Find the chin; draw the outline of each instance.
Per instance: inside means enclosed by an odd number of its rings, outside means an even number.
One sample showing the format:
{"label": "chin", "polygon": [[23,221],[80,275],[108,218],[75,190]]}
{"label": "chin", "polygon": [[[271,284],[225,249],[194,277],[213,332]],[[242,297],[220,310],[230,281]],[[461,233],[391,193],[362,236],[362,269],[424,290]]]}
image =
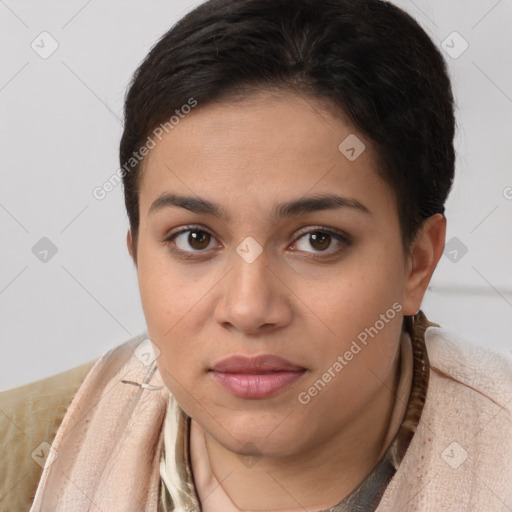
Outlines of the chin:
{"label": "chin", "polygon": [[220,426],[209,422],[203,428],[222,445],[227,449],[242,456],[257,456],[280,457],[291,455],[296,452],[305,441],[304,429],[297,425],[285,424],[285,415],[279,417],[274,414],[267,414],[256,413],[252,414],[244,414],[240,417],[231,420],[227,418],[223,419]]}

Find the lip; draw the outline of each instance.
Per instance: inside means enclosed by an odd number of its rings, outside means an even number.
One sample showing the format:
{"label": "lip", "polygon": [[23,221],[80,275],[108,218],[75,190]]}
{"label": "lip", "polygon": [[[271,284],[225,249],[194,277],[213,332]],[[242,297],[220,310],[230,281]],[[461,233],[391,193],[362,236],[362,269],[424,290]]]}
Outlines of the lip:
{"label": "lip", "polygon": [[270,355],[263,355],[255,357],[235,356],[227,358],[214,365],[209,371],[222,388],[237,397],[248,399],[260,399],[274,396],[282,392],[291,386],[303,376],[307,369],[295,365],[278,356]]}
{"label": "lip", "polygon": [[294,365],[288,361],[278,356],[272,355],[249,356],[235,355],[224,359],[215,364],[210,370],[223,373],[247,373],[245,374],[285,371],[295,371],[304,370],[304,368]]}

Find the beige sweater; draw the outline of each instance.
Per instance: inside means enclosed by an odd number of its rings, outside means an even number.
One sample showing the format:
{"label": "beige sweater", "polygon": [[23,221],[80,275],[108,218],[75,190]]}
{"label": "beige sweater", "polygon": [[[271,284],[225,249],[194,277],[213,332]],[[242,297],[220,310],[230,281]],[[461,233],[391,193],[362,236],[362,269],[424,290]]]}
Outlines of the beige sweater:
{"label": "beige sweater", "polygon": [[[402,463],[385,491],[377,512],[406,511],[463,511],[510,512],[512,508],[512,358],[485,348],[469,345],[443,328],[428,327],[425,338],[431,367],[428,392],[420,423]],[[42,472],[37,458],[45,458],[66,410],[77,417],[81,413],[85,424],[90,425],[83,408],[85,400],[73,400],[73,407],[68,407],[87,374],[89,389],[101,390],[103,411],[91,419],[97,422],[109,422],[110,400],[118,406],[126,402],[146,412],[148,421],[130,423],[131,428],[118,431],[112,445],[112,451],[119,439],[125,446],[139,443],[132,451],[144,449],[141,453],[150,454],[140,467],[149,468],[136,481],[143,481],[149,490],[144,506],[112,505],[112,495],[130,495],[133,489],[122,489],[126,482],[115,470],[115,459],[108,457],[109,470],[100,453],[91,455],[90,450],[97,445],[92,438],[81,438],[83,442],[93,442],[87,454],[99,463],[88,469],[74,464],[74,482],[90,483],[102,473],[101,488],[94,497],[94,503],[109,503],[101,512],[116,511],[157,510],[154,506],[159,454],[164,437],[158,434],[163,424],[162,410],[167,406],[166,390],[158,386],[163,384],[157,370],[148,378],[148,369],[133,354],[143,339],[144,335],[124,343],[101,358],[64,373],[15,389],[0,393],[0,452],[2,459],[2,476],[0,480],[0,509],[12,512],[29,510]],[[96,509],[79,498],[68,500],[65,508],[59,504],[58,493],[54,493],[55,505],[33,509],[55,512],[60,510],[68,512]],[[64,469],[71,466],[72,457],[84,457],[84,453],[74,453],[82,447],[76,445],[67,455],[65,445],[59,445]],[[115,396],[117,387],[108,385],[117,382],[124,375],[133,385],[122,386],[123,400]],[[172,412],[178,423],[180,416],[178,405]],[[104,438],[109,436],[110,423],[105,423]],[[72,422],[70,432],[76,433],[79,429]],[[111,413],[119,418],[120,409]],[[152,437],[144,434],[152,428]],[[142,446],[151,438],[151,446]],[[55,461],[50,468],[58,469]]]}
{"label": "beige sweater", "polygon": [[508,512],[512,511],[512,358],[464,342],[443,328],[431,327],[426,332],[426,343],[431,365],[429,387],[422,417],[408,451],[397,472],[388,486],[377,512],[393,511]]}

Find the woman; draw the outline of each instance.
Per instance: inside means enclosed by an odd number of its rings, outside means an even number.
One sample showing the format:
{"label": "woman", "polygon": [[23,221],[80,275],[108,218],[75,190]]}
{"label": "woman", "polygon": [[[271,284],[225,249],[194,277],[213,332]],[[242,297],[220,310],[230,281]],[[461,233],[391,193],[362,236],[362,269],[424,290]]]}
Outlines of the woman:
{"label": "woman", "polygon": [[420,26],[400,9],[379,0],[210,0],[190,13],[161,38],[138,69],[125,99],[125,126],[120,149],[120,168],[130,226],[126,244],[135,264],[148,331],[68,375],[76,380],[58,395],[65,405],[45,458],[30,511],[281,511],[510,510],[512,506],[512,361],[483,348],[472,348],[423,316],[420,303],[445,245],[444,205],[453,180],[453,97],[443,58]]}

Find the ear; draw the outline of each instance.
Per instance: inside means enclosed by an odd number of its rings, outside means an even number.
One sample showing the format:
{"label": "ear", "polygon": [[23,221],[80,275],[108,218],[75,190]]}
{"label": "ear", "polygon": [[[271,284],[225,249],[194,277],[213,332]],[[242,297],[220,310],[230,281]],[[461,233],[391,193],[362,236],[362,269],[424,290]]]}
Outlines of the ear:
{"label": "ear", "polygon": [[137,265],[136,252],[136,248],[134,245],[133,236],[132,238],[131,230],[128,230],[127,234],[127,238],[126,240],[128,251],[131,257],[135,264],[136,265]]}
{"label": "ear", "polygon": [[423,225],[414,240],[410,252],[410,259],[407,272],[404,293],[403,309],[404,315],[414,315],[420,309],[423,298],[432,275],[443,252],[445,243],[446,227],[446,219],[443,214],[437,213],[424,221]]}

